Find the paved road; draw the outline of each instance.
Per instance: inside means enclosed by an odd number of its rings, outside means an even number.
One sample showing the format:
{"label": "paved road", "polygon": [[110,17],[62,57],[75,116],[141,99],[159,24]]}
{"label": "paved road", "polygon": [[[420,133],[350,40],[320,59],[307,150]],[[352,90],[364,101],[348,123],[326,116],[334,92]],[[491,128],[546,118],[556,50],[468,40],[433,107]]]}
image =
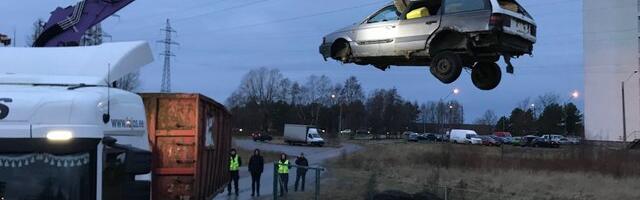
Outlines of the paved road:
{"label": "paved road", "polygon": [[[343,153],[352,153],[360,149],[360,146],[352,144],[344,144],[339,148],[335,148],[325,147],[321,148],[317,147],[295,146],[291,146],[256,142],[249,140],[233,140],[237,147],[245,149],[253,149],[258,148],[265,151],[284,152],[294,158],[294,155],[298,155],[303,151],[309,162],[310,166],[317,166],[326,160],[340,155]],[[227,196],[227,190],[217,196],[214,200],[227,200],[229,199],[236,200],[252,199],[251,194],[251,179],[246,166],[240,168],[240,177],[239,186],[240,194],[236,197],[235,195]],[[263,173],[261,179],[261,197],[272,195],[273,185],[273,163],[272,162],[265,164]],[[314,190],[315,178],[312,170],[307,173],[306,190]],[[295,182],[295,170],[291,170],[289,181],[289,192],[293,192],[293,186]],[[248,164],[248,158],[242,158],[245,165]]]}

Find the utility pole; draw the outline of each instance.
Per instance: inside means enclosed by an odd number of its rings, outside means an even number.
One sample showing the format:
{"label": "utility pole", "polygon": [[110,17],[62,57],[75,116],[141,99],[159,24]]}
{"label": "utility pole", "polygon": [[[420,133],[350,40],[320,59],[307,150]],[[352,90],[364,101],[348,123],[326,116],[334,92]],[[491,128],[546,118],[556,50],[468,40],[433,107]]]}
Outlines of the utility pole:
{"label": "utility pole", "polygon": [[627,81],[636,74],[638,73],[638,70],[635,70],[633,73],[628,76],[628,78],[621,82],[621,86],[622,106],[622,110],[623,134],[623,142],[627,142],[626,122],[626,111],[625,92],[625,81]]}
{"label": "utility pole", "polygon": [[171,51],[171,46],[174,45],[180,45],[176,42],[172,41],[172,34],[176,33],[176,31],[171,27],[169,18],[166,21],[166,25],[165,29],[160,29],[165,32],[165,40],[156,41],[159,43],[163,43],[165,45],[165,49],[163,53],[159,54],[163,56],[164,56],[164,63],[162,81],[161,88],[161,92],[166,93],[171,92],[171,82],[170,63],[171,57],[175,56]]}

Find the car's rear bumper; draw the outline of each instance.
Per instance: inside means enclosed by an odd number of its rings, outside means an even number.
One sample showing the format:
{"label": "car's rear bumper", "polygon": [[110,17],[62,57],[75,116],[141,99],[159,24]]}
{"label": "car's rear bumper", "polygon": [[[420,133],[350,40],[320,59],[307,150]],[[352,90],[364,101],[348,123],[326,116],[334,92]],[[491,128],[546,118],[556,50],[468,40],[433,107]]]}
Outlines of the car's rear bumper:
{"label": "car's rear bumper", "polygon": [[486,51],[499,53],[505,55],[520,56],[526,54],[532,54],[533,50],[533,46],[534,42],[516,35],[514,35],[499,31],[491,31],[487,32],[479,33],[474,41],[475,48],[480,48]]}
{"label": "car's rear bumper", "polygon": [[324,43],[320,45],[319,50],[320,53],[323,57],[326,62],[327,58],[331,57],[331,48],[332,44],[330,43]]}

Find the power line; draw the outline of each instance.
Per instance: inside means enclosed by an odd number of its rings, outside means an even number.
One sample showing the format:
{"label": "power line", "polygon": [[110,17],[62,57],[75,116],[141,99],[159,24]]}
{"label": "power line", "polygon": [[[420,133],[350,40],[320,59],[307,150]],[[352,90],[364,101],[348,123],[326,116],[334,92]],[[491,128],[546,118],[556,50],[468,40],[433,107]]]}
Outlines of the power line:
{"label": "power line", "polygon": [[356,6],[348,7],[320,12],[311,14],[285,18],[269,21],[265,22],[250,24],[243,25],[231,27],[218,29],[214,30],[211,30],[212,32],[225,31],[237,29],[248,28],[253,28],[253,27],[279,23],[290,21],[294,21],[308,18],[331,14],[350,10],[355,9],[377,5],[384,2],[388,2],[388,0],[384,0],[382,1],[378,1],[370,3],[358,5]]}
{"label": "power line", "polygon": [[180,45],[176,42],[172,41],[172,35],[177,32],[171,27],[169,18],[166,21],[166,26],[164,29],[160,29],[165,32],[165,40],[161,40],[156,42],[165,44],[165,48],[164,52],[159,55],[164,55],[164,64],[163,71],[161,88],[161,92],[171,92],[171,82],[170,61],[171,57],[172,57],[176,56],[171,52],[171,46],[174,45]]}

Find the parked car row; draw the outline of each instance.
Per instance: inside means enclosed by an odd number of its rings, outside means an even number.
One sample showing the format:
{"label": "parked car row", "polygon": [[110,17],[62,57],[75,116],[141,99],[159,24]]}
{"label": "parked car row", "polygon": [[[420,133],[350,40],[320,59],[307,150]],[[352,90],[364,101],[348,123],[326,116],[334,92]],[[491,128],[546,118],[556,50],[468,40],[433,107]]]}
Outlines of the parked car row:
{"label": "parked car row", "polygon": [[444,134],[426,133],[421,133],[409,132],[409,131],[402,134],[406,136],[407,141],[416,142],[420,141],[424,141],[441,142],[448,141],[448,137]]}

